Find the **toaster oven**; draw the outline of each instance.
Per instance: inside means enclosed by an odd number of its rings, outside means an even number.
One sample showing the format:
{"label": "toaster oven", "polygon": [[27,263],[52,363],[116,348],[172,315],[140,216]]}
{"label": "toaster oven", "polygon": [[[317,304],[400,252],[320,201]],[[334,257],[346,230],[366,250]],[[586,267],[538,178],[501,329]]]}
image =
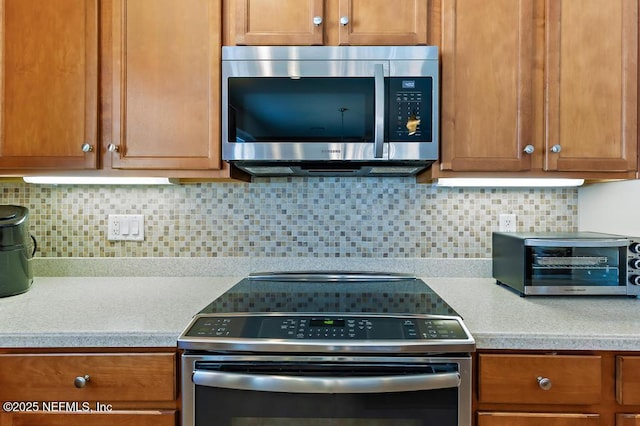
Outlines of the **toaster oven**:
{"label": "toaster oven", "polygon": [[492,237],[493,259],[492,257],[493,275],[497,282],[514,290],[522,296],[533,295],[617,295],[636,296],[640,294],[640,240],[616,235],[588,232],[564,233],[506,233],[494,232]]}

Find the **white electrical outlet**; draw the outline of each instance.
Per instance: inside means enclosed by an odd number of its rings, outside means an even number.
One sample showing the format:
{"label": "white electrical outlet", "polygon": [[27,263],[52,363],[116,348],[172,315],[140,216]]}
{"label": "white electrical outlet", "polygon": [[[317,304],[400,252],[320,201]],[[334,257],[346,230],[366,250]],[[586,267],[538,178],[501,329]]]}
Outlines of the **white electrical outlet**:
{"label": "white electrical outlet", "polygon": [[123,240],[128,241],[144,241],[144,215],[108,215],[108,222],[107,239],[113,241]]}
{"label": "white electrical outlet", "polygon": [[499,214],[499,232],[516,232],[516,214]]}

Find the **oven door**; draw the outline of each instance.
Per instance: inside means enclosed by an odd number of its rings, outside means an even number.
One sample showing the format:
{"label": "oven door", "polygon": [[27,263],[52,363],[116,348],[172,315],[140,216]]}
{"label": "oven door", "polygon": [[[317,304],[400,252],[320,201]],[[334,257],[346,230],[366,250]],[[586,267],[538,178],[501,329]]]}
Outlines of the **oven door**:
{"label": "oven door", "polygon": [[425,358],[417,357],[398,358],[344,357],[258,357],[195,355],[184,354],[183,359],[183,425],[262,426],[420,426],[432,425],[445,426],[471,425],[471,360],[470,356]]}

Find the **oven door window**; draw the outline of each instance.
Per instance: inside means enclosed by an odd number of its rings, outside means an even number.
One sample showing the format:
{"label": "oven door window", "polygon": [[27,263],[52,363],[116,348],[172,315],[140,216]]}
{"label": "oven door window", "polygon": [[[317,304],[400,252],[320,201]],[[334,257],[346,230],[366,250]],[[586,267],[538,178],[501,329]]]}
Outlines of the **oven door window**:
{"label": "oven door window", "polygon": [[[394,391],[373,387],[345,393],[334,390],[325,393],[323,387],[318,385],[313,392],[288,392],[257,390],[243,390],[201,385],[195,385],[195,425],[246,426],[422,426],[430,425],[447,426],[458,425],[459,387],[442,387],[426,390]],[[318,379],[317,373],[310,373],[304,366],[296,372],[290,371],[257,371],[241,373],[241,377],[228,379],[232,387],[241,382],[247,383],[255,380],[256,387],[261,387],[273,377],[289,376],[303,382],[303,387]],[[343,371],[334,372],[325,378],[346,377],[345,386],[349,387],[348,378],[367,379],[372,372],[355,367],[350,373]],[[443,377],[455,374],[456,364],[445,366],[450,372],[432,371],[426,375]],[[405,371],[391,371],[386,379],[393,382],[393,377],[398,377],[415,374]],[[388,373],[378,369],[372,377],[379,378]],[[424,379],[425,387],[429,387],[429,379]],[[238,373],[222,373],[232,376]]]}
{"label": "oven door window", "polygon": [[296,79],[285,77],[233,77],[228,79],[229,90],[228,119],[228,142],[330,142],[353,143],[372,142],[374,136],[375,114],[375,85],[373,77],[307,77]]}
{"label": "oven door window", "polygon": [[527,276],[527,285],[540,286],[558,285],[575,286],[626,286],[624,271],[626,267],[625,263],[626,247],[551,247],[537,246],[527,248],[530,267]]}

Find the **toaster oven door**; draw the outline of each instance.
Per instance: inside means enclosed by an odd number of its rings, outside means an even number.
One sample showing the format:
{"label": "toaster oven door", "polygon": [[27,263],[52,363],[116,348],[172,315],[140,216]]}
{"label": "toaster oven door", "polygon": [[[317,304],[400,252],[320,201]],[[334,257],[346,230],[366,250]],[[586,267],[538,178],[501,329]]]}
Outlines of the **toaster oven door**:
{"label": "toaster oven door", "polygon": [[609,245],[606,243],[586,244],[567,241],[548,241],[526,246],[527,267],[525,283],[526,294],[625,294],[627,285],[626,266],[627,246],[618,244]]}

